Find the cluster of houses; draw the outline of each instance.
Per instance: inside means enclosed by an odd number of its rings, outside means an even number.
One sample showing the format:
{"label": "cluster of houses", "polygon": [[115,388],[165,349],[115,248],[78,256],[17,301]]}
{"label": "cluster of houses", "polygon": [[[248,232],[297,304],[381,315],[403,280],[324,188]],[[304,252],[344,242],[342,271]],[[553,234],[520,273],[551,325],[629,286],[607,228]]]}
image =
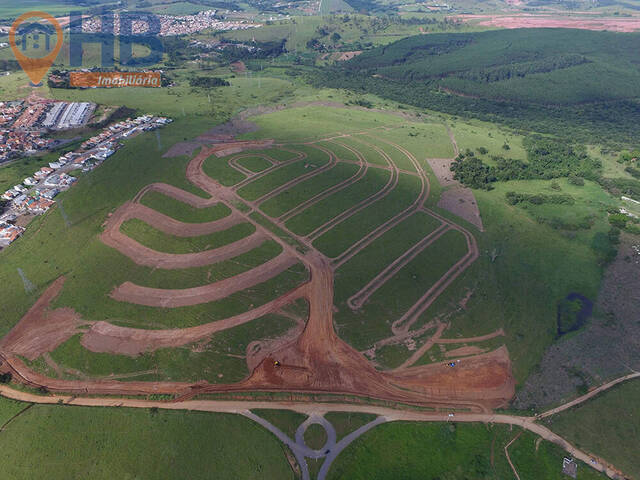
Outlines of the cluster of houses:
{"label": "cluster of houses", "polygon": [[2,194],[1,198],[7,202],[8,208],[6,212],[0,216],[0,248],[8,245],[12,242],[25,230],[21,227],[14,224],[20,216],[27,214],[37,215],[44,213],[55,204],[54,197],[59,193],[69,188],[77,179],[67,173],[71,171],[80,169],[85,172],[94,169],[121,147],[120,139],[127,138],[137,133],[155,129],[172,121],[165,117],[155,117],[146,115],[137,118],[124,120],[111,125],[99,134],[86,140],[78,151],[66,153],[47,166],[42,167],[32,175],[24,179],[22,183],[13,187]]}
{"label": "cluster of houses", "polygon": [[0,163],[16,157],[33,154],[39,151],[54,148],[58,142],[44,136],[48,131],[75,128],[85,125],[93,112],[96,104],[85,102],[56,102],[52,100],[39,98],[25,101],[0,102]]}
{"label": "cluster of houses", "polygon": [[[261,26],[260,24],[251,23],[245,20],[233,21],[220,19],[216,14],[216,10],[208,10],[192,15],[154,15],[158,21],[160,29],[159,35],[164,36],[189,34],[199,32],[206,29],[226,31],[253,28]],[[84,33],[98,33],[102,32],[101,17],[97,16],[89,18],[83,18],[82,29]],[[148,32],[149,26],[147,22],[142,19],[134,19],[131,22],[131,29],[133,34],[142,34]],[[121,22],[119,14],[114,14],[113,25],[113,31],[115,35],[119,35]]]}

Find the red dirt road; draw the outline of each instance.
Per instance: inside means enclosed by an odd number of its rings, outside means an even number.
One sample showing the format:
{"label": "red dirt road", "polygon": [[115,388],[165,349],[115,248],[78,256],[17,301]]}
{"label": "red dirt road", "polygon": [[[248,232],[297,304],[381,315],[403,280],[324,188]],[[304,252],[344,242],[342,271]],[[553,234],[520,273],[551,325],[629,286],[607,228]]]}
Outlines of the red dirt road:
{"label": "red dirt road", "polygon": [[298,260],[285,252],[275,258],[250,270],[229,278],[207,285],[183,289],[160,289],[140,286],[130,282],[126,282],[115,288],[110,295],[114,300],[141,305],[166,308],[173,308],[211,302],[221,299],[240,291],[264,282],[293,266]]}

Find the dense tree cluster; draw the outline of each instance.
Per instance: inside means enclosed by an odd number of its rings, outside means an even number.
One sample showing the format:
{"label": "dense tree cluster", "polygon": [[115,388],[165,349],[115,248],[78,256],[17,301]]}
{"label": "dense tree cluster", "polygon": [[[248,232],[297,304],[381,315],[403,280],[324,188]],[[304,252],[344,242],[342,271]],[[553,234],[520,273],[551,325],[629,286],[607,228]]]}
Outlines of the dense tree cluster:
{"label": "dense tree cluster", "polygon": [[219,87],[228,86],[231,84],[229,82],[223,79],[218,77],[200,76],[194,76],[189,79],[190,86],[198,88],[212,88]]}
{"label": "dense tree cluster", "polygon": [[524,139],[523,144],[527,153],[527,161],[497,156],[492,157],[496,165],[489,166],[473,155],[471,151],[460,154],[452,164],[451,169],[454,173],[454,178],[464,184],[473,188],[490,189],[493,182],[500,181],[540,179],[549,179],[567,177],[575,178],[574,183],[584,182],[584,178],[596,181],[600,180],[602,166],[600,161],[589,157],[584,146],[572,144],[554,138],[537,135],[530,135]]}

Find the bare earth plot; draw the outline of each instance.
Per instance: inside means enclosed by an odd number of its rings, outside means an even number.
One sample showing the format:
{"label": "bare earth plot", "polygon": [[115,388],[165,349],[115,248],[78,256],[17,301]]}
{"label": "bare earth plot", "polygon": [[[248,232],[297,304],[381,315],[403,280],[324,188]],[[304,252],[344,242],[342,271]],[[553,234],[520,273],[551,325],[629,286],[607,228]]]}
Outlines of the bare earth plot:
{"label": "bare earth plot", "polygon": [[[235,142],[220,132],[199,140],[200,152],[187,165],[186,178],[210,197],[203,198],[165,184],[151,184],[107,218],[100,239],[138,264],[160,269],[180,269],[218,263],[252,250],[266,240],[278,243],[282,250],[278,256],[239,274],[209,284],[183,289],[158,289],[126,282],[116,286],[110,295],[118,301],[164,309],[209,303],[272,278],[293,265],[302,264],[310,273],[310,281],[276,299],[246,313],[191,328],[160,330],[131,328],[106,321],[83,320],[71,310],[51,310],[49,304],[62,286],[62,279],[49,289],[40,301],[2,341],[0,352],[6,360],[2,366],[26,383],[61,392],[134,395],[154,393],[172,394],[182,401],[207,393],[251,391],[284,391],[365,396],[399,402],[484,412],[507,403],[515,391],[510,360],[505,346],[489,351],[468,348],[473,339],[450,340],[463,347],[464,361],[452,369],[446,361],[419,366],[417,353],[397,369],[380,372],[368,358],[340,338],[334,328],[334,272],[410,217],[427,219],[424,235],[397,249],[397,254],[357,285],[347,304],[352,310],[366,309],[373,298],[383,299],[409,279],[416,259],[428,259],[432,248],[453,235],[459,239],[460,253],[450,253],[441,268],[429,271],[430,281],[404,290],[397,317],[389,320],[385,342],[390,343],[412,337],[414,323],[446,288],[474,262],[478,254],[474,236],[467,230],[424,206],[430,190],[426,163],[398,144],[359,132],[289,145],[273,145],[275,149],[291,153],[284,161],[268,155],[269,140]],[[17,355],[35,359],[81,331],[81,345],[90,351],[134,355],[160,348],[177,348],[276,311],[303,298],[309,305],[308,317],[281,339],[253,344],[246,359],[251,372],[242,382],[227,384],[125,381],[90,378],[75,380],[49,378],[30,369]],[[202,235],[223,231],[240,223],[250,223],[256,232],[239,240],[211,249],[189,253],[158,252],[128,237],[120,228],[124,221],[136,218],[167,234],[182,237]],[[148,192],[160,193],[192,207],[194,223],[176,219],[143,203]],[[333,259],[313,248],[313,241],[342,227],[340,237],[348,240]],[[295,248],[254,219],[253,213],[261,213],[305,248]],[[306,219],[313,227],[301,225],[302,235],[289,228],[287,223],[319,207],[322,211]],[[261,208],[292,191],[286,209]],[[432,345],[436,344],[446,327],[435,321]],[[324,187],[303,195],[303,185],[312,185],[318,179]],[[197,213],[212,208],[220,210],[216,217],[204,218]],[[348,200],[324,209],[339,197]],[[368,175],[376,173],[377,182],[366,182]],[[38,341],[30,339],[36,322]],[[206,166],[213,158],[217,166],[213,171]],[[205,172],[225,177],[222,183]],[[230,171],[241,173],[234,183]],[[259,161],[246,163],[250,157]],[[426,351],[425,343],[418,353]]]}

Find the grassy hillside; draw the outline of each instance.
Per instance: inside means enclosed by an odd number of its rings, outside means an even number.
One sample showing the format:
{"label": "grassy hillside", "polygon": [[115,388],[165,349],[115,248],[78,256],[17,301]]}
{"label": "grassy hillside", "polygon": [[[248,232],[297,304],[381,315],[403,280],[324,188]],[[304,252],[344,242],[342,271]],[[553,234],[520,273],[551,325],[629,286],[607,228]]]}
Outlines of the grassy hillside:
{"label": "grassy hillside", "polygon": [[[249,420],[236,415],[206,413],[34,405],[7,425],[0,437],[4,479],[46,478],[51,480],[75,478],[111,479],[143,478],[147,479],[180,478],[200,479],[211,478],[212,472],[219,478],[250,479],[293,479],[294,475],[276,438]],[[0,413],[16,409],[17,403],[0,398]]]}
{"label": "grassy hillside", "polygon": [[[519,432],[502,425],[487,426],[472,424],[452,424],[434,423],[424,424],[396,422],[379,426],[365,434],[345,449],[332,466],[328,476],[329,479],[365,479],[369,480],[414,479],[418,478],[455,480],[472,479],[500,479],[515,478],[502,449]],[[532,480],[536,479],[557,480],[564,478],[561,470],[564,451],[549,442],[536,443],[536,436],[525,431],[510,447],[509,454],[521,480]],[[583,464],[579,464],[577,478],[581,480],[607,478]]]}
{"label": "grassy hillside", "polygon": [[586,403],[550,418],[550,428],[577,446],[600,456],[613,463],[625,473],[633,478],[640,478],[640,467],[637,454],[640,449],[640,384],[639,380],[633,380],[600,395]]}

